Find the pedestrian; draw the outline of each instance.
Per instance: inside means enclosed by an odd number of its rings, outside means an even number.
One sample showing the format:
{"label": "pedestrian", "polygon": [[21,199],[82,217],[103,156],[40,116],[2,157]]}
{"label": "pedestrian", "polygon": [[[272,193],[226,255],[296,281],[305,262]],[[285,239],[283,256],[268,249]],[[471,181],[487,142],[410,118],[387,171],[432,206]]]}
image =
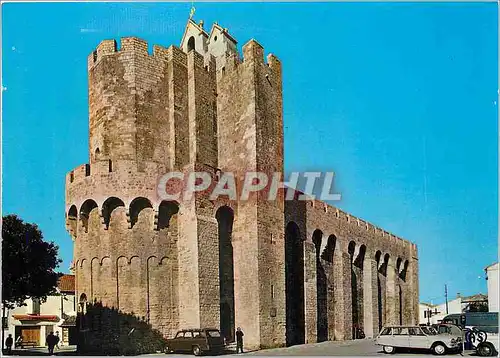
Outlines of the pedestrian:
{"label": "pedestrian", "polygon": [[20,336],[18,336],[15,342],[15,348],[22,348],[23,344],[23,338],[21,334]]}
{"label": "pedestrian", "polygon": [[55,346],[56,346],[59,351],[60,349],[60,348],[58,344],[60,342],[59,331],[56,331],[55,340]]}
{"label": "pedestrian", "polygon": [[11,355],[12,353],[12,346],[14,342],[12,336],[12,334],[9,334],[5,342],[6,348],[7,348],[6,353],[7,355]]}
{"label": "pedestrian", "polygon": [[56,336],[52,333],[54,332],[50,332],[46,339],[46,343],[48,347],[49,356],[54,354],[54,347],[56,344]]}
{"label": "pedestrian", "polygon": [[243,352],[243,338],[244,334],[240,327],[238,327],[236,333],[237,347],[236,351],[237,355],[240,349],[242,354]]}

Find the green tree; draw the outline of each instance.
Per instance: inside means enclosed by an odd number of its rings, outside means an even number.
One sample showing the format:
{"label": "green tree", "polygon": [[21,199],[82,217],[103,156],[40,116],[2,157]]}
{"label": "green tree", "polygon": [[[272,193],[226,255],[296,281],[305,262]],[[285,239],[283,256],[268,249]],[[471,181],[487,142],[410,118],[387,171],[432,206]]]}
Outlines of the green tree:
{"label": "green tree", "polygon": [[[42,233],[35,224],[26,223],[15,215],[7,215],[2,218],[2,289],[3,319],[5,319],[5,309],[25,305],[24,301],[29,298],[36,298],[45,301],[47,296],[54,292],[60,275],[54,271],[61,261],[58,257],[58,247],[53,243],[44,241]],[[2,348],[4,342],[2,333]],[[2,332],[4,326],[2,321]]]}

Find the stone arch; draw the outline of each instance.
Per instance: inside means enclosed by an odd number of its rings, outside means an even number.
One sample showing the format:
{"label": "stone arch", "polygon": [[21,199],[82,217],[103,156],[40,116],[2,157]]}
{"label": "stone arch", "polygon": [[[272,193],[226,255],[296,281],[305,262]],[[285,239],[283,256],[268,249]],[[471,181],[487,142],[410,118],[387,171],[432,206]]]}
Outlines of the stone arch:
{"label": "stone arch", "polygon": [[145,264],[144,266],[141,259],[138,255],[134,255],[129,258],[126,273],[127,280],[126,285],[127,292],[124,296],[126,301],[125,309],[132,313],[136,316],[145,320],[146,314],[146,286],[145,288],[146,281],[144,275]]}
{"label": "stone arch", "polygon": [[66,223],[67,227],[69,231],[72,236],[76,236],[77,228],[78,211],[76,205],[72,205],[69,209],[67,214]]}
{"label": "stone arch", "polygon": [[146,320],[149,325],[151,321],[151,294],[150,275],[151,270],[150,265],[151,267],[150,260],[155,259],[157,262],[157,257],[154,255],[150,255],[146,260],[146,293],[147,297],[146,298]]}
{"label": "stone arch", "polygon": [[359,291],[358,287],[360,283],[360,277],[359,268],[355,265],[356,255],[356,245],[355,241],[351,240],[348,245],[348,253],[350,258],[349,262],[350,262],[351,288],[351,306],[352,316],[351,314],[352,322],[352,334],[351,339],[356,339],[356,334],[359,328],[360,315],[359,308]]}
{"label": "stone arch", "polygon": [[234,212],[229,206],[221,206],[216,212],[215,216],[218,224],[219,267],[220,315],[220,329],[222,336],[226,337],[228,342],[234,341],[235,323],[235,317],[234,278],[234,264],[233,253],[232,234],[234,219]]}
{"label": "stone arch", "polygon": [[402,261],[401,257],[398,257],[396,261],[396,270],[398,274],[400,273]]}
{"label": "stone arch", "polygon": [[82,224],[85,230],[85,232],[88,232],[88,222],[90,214],[94,209],[98,208],[98,206],[96,202],[92,199],[86,199],[80,208],[80,218],[82,222]]}
{"label": "stone arch", "polygon": [[102,209],[102,213],[104,221],[105,227],[107,230],[109,227],[112,213],[116,208],[121,207],[125,207],[125,206],[124,202],[120,199],[116,197],[110,197],[106,199],[106,200],[103,204]]}
{"label": "stone arch", "polygon": [[76,220],[78,215],[78,211],[77,210],[76,205],[72,205],[69,209],[67,214],[68,218],[72,218]]}
{"label": "stone arch", "polygon": [[194,36],[192,36],[188,39],[187,48],[188,52],[192,51],[190,50],[195,50],[195,40]]}
{"label": "stone arch", "polygon": [[97,160],[95,161],[99,160],[100,156],[100,151],[99,147],[97,147],[94,153],[94,160]]}
{"label": "stone arch", "polygon": [[292,221],[286,225],[285,232],[285,267],[286,283],[285,287],[286,299],[286,345],[288,346],[305,343],[305,318],[304,295],[304,240],[301,234],[298,225]]}
{"label": "stone arch", "polygon": [[353,260],[355,252],[356,245],[355,241],[353,241],[351,240],[348,245],[348,254],[350,255],[351,261]]}
{"label": "stone arch", "polygon": [[387,253],[386,253],[383,258],[383,260],[382,264],[380,268],[380,272],[385,276],[387,276],[387,271],[390,258],[390,255]]}
{"label": "stone arch", "polygon": [[[169,253],[168,256],[149,257],[147,262],[149,273],[149,288],[150,286],[149,297],[150,323],[160,331],[165,336],[174,336],[178,328],[178,305],[179,301],[178,296],[177,256]],[[158,287],[162,287],[162,290],[158,290]]]}
{"label": "stone arch", "polygon": [[383,294],[384,292],[383,287],[383,283],[380,272],[380,263],[382,256],[381,250],[377,250],[375,254],[375,258],[377,265],[377,297],[378,325],[378,329],[379,333],[382,328],[383,324]]}
{"label": "stone arch", "polygon": [[116,289],[115,274],[113,271],[113,264],[112,260],[109,256],[105,256],[100,259],[99,265],[99,271],[100,275],[99,288],[100,298],[103,304],[108,307],[116,307]]}
{"label": "stone arch", "polygon": [[328,340],[328,312],[327,289],[327,278],[324,266],[321,261],[321,254],[322,248],[323,232],[318,229],[313,232],[312,241],[316,250],[316,284],[317,322],[317,341],[320,342]]}
{"label": "stone arch", "polygon": [[78,310],[79,326],[80,330],[84,330],[88,327],[86,314],[87,312],[87,296],[85,293],[81,293],[79,299]]}
{"label": "stone arch", "polygon": [[361,244],[356,252],[356,256],[352,262],[352,271],[355,282],[353,285],[353,289],[355,290],[356,294],[356,300],[352,302],[352,306],[356,308],[356,318],[353,314],[353,333],[355,339],[363,337],[362,333],[365,327],[364,322],[364,263],[366,252],[366,245]]}
{"label": "stone arch", "polygon": [[400,279],[404,282],[406,282],[407,274],[409,263],[408,259],[407,261],[406,259],[403,264],[403,268],[402,268],[400,273],[399,274]]}
{"label": "stone arch", "polygon": [[97,276],[97,281],[99,278],[99,272],[97,272],[97,275],[94,272],[96,268],[99,269],[98,267],[94,265],[94,261],[97,261],[100,265],[100,261],[98,257],[93,257],[90,261],[90,296],[91,302],[94,302],[95,294],[94,290],[95,286],[99,287],[99,284],[95,284],[96,277]]}
{"label": "stone arch", "polygon": [[[121,292],[120,285],[120,267],[122,267],[126,265],[128,265],[128,261],[126,257],[122,255],[116,258],[116,298],[117,310],[120,310],[120,304],[124,302],[120,302],[120,296]],[[120,266],[120,262],[124,262],[126,264],[121,266]]]}
{"label": "stone arch", "polygon": [[334,258],[335,251],[337,239],[335,235],[333,234],[328,237],[327,242],[325,248],[321,254],[321,258],[326,261],[330,263],[332,263]]}
{"label": "stone arch", "polygon": [[133,199],[129,206],[130,220],[130,225],[132,229],[137,221],[138,221],[141,211],[148,208],[152,209],[153,208],[152,204],[150,200],[144,197],[138,197],[134,199]]}
{"label": "stone arch", "polygon": [[177,230],[177,215],[179,211],[179,205],[174,201],[162,201],[159,206],[158,211],[158,220],[157,229],[160,230],[168,228],[172,229]]}
{"label": "stone arch", "polygon": [[81,314],[85,314],[86,312],[86,307],[88,302],[87,295],[84,293],[82,293],[79,298],[79,311]]}

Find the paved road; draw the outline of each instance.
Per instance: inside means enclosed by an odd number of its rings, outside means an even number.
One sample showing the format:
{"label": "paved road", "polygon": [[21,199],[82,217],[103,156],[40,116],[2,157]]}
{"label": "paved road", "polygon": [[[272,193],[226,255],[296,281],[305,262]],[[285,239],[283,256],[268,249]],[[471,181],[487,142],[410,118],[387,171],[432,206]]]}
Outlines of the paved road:
{"label": "paved road", "polygon": [[[399,357],[436,357],[427,351],[407,352],[399,352],[392,356],[386,355],[383,353],[380,347],[376,345],[372,339],[366,339],[367,340],[345,341],[341,342],[333,341],[282,348],[264,350],[244,353],[239,355],[233,354],[225,355],[230,357],[239,356],[239,357],[246,356],[382,356],[398,358]],[[47,355],[47,348],[37,348],[14,352],[17,355]],[[72,347],[65,347],[60,350],[55,351],[56,355],[75,355],[74,346]],[[168,358],[181,357],[185,358],[192,356],[188,354],[184,355],[174,354],[151,354],[151,356],[162,356]],[[467,357],[475,354],[471,351],[467,351],[462,355]],[[459,354],[454,355],[447,355],[453,357],[460,358]]]}
{"label": "paved road", "polygon": [[[367,340],[345,341],[341,342],[333,341],[311,344],[295,346],[284,348],[264,350],[255,352],[249,352],[244,355],[269,356],[302,356],[375,356],[390,356],[383,353],[382,348],[376,345],[372,339],[365,339]],[[423,356],[436,357],[428,351],[419,351],[415,352],[399,352],[394,355],[397,357],[401,356],[412,357],[419,357]],[[467,356],[472,355],[472,351],[467,351],[462,355]],[[448,355],[453,356],[460,357],[460,353],[455,355]]]}

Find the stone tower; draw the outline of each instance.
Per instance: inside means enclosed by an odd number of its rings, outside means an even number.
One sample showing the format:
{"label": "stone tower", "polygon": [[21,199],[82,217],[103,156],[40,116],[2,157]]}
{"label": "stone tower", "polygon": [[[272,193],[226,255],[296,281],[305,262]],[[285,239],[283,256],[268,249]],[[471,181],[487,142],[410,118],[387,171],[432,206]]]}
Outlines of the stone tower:
{"label": "stone tower", "polygon": [[[239,59],[235,40],[226,30],[214,23],[209,34],[190,18],[179,48],[154,46],[151,54],[146,42],[137,38],[122,38],[119,45],[113,40],[103,40],[88,57],[89,113],[89,163],[72,170],[66,180],[67,227],[74,241],[74,266],[77,278],[77,291],[82,300],[98,300],[109,306],[143,317],[166,336],[172,336],[177,329],[189,327],[216,327],[231,340],[236,326],[245,327],[246,345],[258,347],[284,344],[284,261],[283,240],[284,220],[282,199],[270,204],[259,199],[245,203],[220,200],[211,201],[201,193],[191,202],[161,201],[157,193],[158,177],[170,171],[206,171],[215,178],[217,172],[232,171],[238,176],[250,171],[283,172],[283,145],[281,75],[280,61],[270,54],[266,64],[262,47],[253,39],[243,46],[243,60]],[[272,299],[269,294],[271,285],[275,293]]]}
{"label": "stone tower", "polygon": [[74,268],[77,294],[82,302],[98,300],[105,305],[143,318],[167,337],[184,328],[217,327],[228,340],[234,339],[235,327],[243,327],[247,349],[355,338],[354,326],[363,329],[368,337],[374,336],[384,323],[416,324],[418,318],[418,258],[416,245],[320,201],[284,201],[282,194],[270,202],[261,192],[245,200],[213,199],[205,192],[196,192],[192,200],[163,200],[158,190],[163,174],[205,172],[215,184],[223,173],[232,172],[239,184],[248,172],[283,175],[283,123],[281,63],[274,55],[264,56],[264,48],[252,39],[243,46],[240,59],[236,41],[227,30],[215,23],[207,33],[202,24],[189,19],[179,47],[164,48],[154,45],[151,52],[146,42],[137,38],[122,38],[119,45],[113,40],[103,40],[88,57],[89,119],[89,162],[74,169],[66,175],[66,226],[74,242]]}

